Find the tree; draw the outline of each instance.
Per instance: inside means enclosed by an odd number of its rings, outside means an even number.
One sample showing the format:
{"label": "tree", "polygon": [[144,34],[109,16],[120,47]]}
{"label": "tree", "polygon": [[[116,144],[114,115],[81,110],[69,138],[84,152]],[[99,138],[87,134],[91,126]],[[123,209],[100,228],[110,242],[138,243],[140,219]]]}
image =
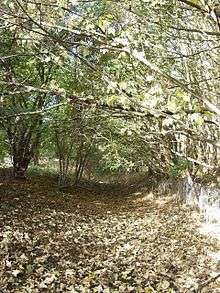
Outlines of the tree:
{"label": "tree", "polygon": [[[207,6],[201,1],[140,1],[94,1],[84,2],[60,1],[56,3],[45,1],[41,2],[16,0],[5,2],[2,8],[1,33],[5,45],[1,53],[2,68],[1,72],[2,100],[2,125],[6,131],[11,145],[16,176],[23,176],[39,144],[41,133],[41,126],[44,120],[41,115],[57,107],[82,105],[90,110],[96,109],[100,115],[112,115],[119,119],[121,125],[128,120],[142,130],[137,132],[135,126],[132,132],[139,137],[139,142],[147,135],[150,139],[145,140],[152,165],[162,166],[161,159],[168,166],[173,165],[179,156],[206,166],[218,163],[219,118],[220,112],[218,97],[218,45],[220,34],[216,19],[212,17],[215,2],[210,0]],[[83,119],[90,121],[89,115]],[[199,141],[199,152],[197,148],[197,141]],[[155,156],[159,150],[160,156]]]}

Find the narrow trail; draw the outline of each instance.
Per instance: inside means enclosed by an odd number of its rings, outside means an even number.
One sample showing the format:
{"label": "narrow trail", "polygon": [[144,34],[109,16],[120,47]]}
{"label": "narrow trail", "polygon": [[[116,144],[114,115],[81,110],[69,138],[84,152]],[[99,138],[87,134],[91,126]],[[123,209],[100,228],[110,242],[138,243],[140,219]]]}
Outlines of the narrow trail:
{"label": "narrow trail", "polygon": [[197,229],[200,224],[199,218],[197,214],[185,206],[179,206],[170,198],[164,198],[150,199],[147,194],[126,195],[114,194],[98,194],[94,192],[79,188],[72,194],[58,194],[53,190],[44,186],[40,188],[30,182],[23,186],[16,182],[9,188],[7,184],[0,185],[1,204],[0,209],[0,221],[1,225],[0,234],[0,292],[220,292],[220,282],[215,277],[220,268],[211,255],[219,250],[218,242],[201,235]]}

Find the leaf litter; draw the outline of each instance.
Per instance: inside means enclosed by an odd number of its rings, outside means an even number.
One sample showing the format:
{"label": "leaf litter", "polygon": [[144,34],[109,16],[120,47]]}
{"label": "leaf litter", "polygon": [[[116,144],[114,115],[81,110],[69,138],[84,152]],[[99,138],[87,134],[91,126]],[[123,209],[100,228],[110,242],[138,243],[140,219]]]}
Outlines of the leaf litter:
{"label": "leaf litter", "polygon": [[[210,256],[219,251],[219,243],[213,239],[200,234],[198,228],[201,220],[198,214],[187,206],[178,204],[171,198],[148,199],[141,194],[135,195],[98,193],[84,189],[76,188],[69,194],[64,195],[44,186],[40,187],[30,182],[23,184],[16,182],[1,186],[0,227],[0,292],[141,292],[220,292],[220,281],[218,277],[220,264]],[[11,189],[13,192],[3,192]]]}

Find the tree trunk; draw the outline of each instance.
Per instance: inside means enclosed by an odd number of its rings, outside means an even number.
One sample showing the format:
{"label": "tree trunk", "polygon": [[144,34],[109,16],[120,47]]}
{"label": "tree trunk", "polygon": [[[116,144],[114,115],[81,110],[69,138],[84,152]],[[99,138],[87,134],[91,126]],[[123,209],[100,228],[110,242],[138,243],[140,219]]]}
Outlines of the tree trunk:
{"label": "tree trunk", "polygon": [[12,145],[12,153],[13,163],[14,173],[14,177],[18,179],[24,179],[26,176],[26,172],[32,157],[30,151],[30,139],[26,140],[24,139],[19,136],[14,138],[14,141]]}
{"label": "tree trunk", "polygon": [[40,160],[39,159],[40,155],[39,148],[37,148],[36,151],[33,156],[33,162],[35,166],[38,166],[40,164]]}
{"label": "tree trunk", "polygon": [[14,167],[14,177],[20,179],[24,179],[26,176],[26,172],[30,163],[31,159],[33,158],[32,147],[30,139],[24,139],[23,137],[21,138],[20,136],[16,138],[12,145],[13,169]]}
{"label": "tree trunk", "polygon": [[8,135],[11,146],[11,153],[13,160],[14,176],[15,178],[24,179],[26,175],[26,172],[30,163],[33,158],[35,153],[39,146],[40,137],[41,133],[40,131],[40,127],[42,123],[41,119],[37,119],[33,121],[28,125],[21,124],[16,127],[14,133],[10,133],[8,130]]}
{"label": "tree trunk", "polygon": [[26,175],[26,172],[28,168],[28,166],[30,162],[30,160],[25,158],[13,158],[14,177],[18,179],[25,179]]}

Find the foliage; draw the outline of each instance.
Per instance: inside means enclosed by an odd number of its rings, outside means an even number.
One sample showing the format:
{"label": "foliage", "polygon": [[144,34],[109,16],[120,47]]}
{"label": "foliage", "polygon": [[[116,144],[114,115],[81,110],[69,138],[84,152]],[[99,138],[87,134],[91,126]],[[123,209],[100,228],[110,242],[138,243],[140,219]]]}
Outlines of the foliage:
{"label": "foliage", "polygon": [[[93,156],[99,156],[98,161],[101,166],[94,166],[94,170],[125,171],[145,165],[155,171],[168,172],[178,156],[199,162],[204,166],[218,166],[219,115],[220,111],[218,104],[218,70],[219,56],[217,51],[219,39],[219,24],[214,1],[163,1],[159,0],[151,1],[77,1],[41,1],[41,5],[36,1],[8,0],[2,3],[0,33],[3,45],[0,50],[1,66],[0,72],[1,102],[1,128],[5,133],[9,142],[9,149],[13,158],[15,173],[24,172],[39,150],[53,158],[55,150],[50,133],[50,125],[58,125],[63,151],[74,150],[72,157],[76,164],[77,143],[72,138],[78,131],[78,126],[71,122],[70,112],[78,111],[77,119],[83,122],[85,149],[90,149],[91,139]],[[120,134],[111,136],[107,128],[121,129]]]}
{"label": "foliage", "polygon": [[186,171],[192,167],[192,163],[184,159],[179,159],[171,169],[170,172],[171,177],[177,178],[179,177],[183,177],[181,176],[185,175]]}

